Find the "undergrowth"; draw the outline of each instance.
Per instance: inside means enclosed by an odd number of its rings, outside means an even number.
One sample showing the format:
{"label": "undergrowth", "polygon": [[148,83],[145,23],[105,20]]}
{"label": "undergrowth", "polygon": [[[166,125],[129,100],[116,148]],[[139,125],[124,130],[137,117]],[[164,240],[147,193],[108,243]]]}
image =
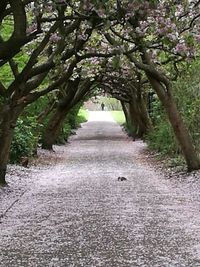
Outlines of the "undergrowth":
{"label": "undergrowth", "polygon": [[[200,88],[200,76],[198,71],[200,66],[200,62],[194,62],[188,69],[184,71],[182,75],[173,85],[174,93],[177,104],[180,112],[193,140],[194,145],[197,152],[200,153]],[[152,110],[151,117],[154,125],[154,129],[146,136],[146,140],[150,149],[152,149],[158,152],[162,155],[169,155],[171,158],[171,163],[169,164],[176,165],[182,164],[183,160],[180,149],[164,111],[159,101],[155,98],[152,104]]]}

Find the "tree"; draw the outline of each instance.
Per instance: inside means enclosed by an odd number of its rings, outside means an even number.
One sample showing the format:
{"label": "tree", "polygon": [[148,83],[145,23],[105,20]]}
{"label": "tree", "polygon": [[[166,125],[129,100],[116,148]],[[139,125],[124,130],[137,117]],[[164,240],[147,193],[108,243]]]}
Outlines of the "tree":
{"label": "tree", "polygon": [[142,138],[146,134],[152,129],[152,124],[147,109],[147,99],[144,86],[147,80],[142,79],[141,73],[135,71],[132,67],[128,65],[126,58],[123,61],[123,67],[118,66],[114,66],[114,70],[112,64],[116,64],[116,59],[114,58],[109,67],[108,65],[107,67],[102,80],[102,84],[104,91],[108,93],[113,97],[123,102],[122,106],[126,117],[126,122],[129,127],[133,130],[132,133],[135,136]]}
{"label": "tree", "polygon": [[[5,178],[6,168],[9,156],[9,152],[15,126],[18,118],[26,106],[32,103],[42,96],[58,88],[72,75],[74,68],[79,60],[75,59],[70,61],[73,55],[77,53],[87,39],[83,41],[82,39],[78,40],[76,34],[71,39],[76,38],[76,45],[69,49],[66,46],[66,41],[70,34],[72,34],[80,25],[80,20],[70,20],[67,24],[63,18],[63,9],[58,8],[57,13],[58,17],[58,21],[49,24],[49,29],[44,30],[41,36],[39,42],[30,43],[29,47],[25,47],[22,49],[30,54],[29,58],[22,68],[22,70],[20,70],[15,61],[15,59],[9,60],[10,69],[13,77],[7,86],[2,83],[0,84],[1,106],[0,110],[1,114],[0,119],[0,182],[5,184]],[[55,66],[59,67],[61,56],[65,66],[65,71],[57,77],[57,79],[53,81],[47,80],[48,74]],[[92,27],[89,27],[89,29],[86,33],[92,32]],[[34,48],[32,52],[30,53],[30,46]],[[26,28],[26,24],[22,26]]]}
{"label": "tree", "polygon": [[118,16],[114,23],[110,27],[110,36],[107,38],[112,45],[117,45],[124,48],[134,44],[135,50],[134,54],[127,56],[137,69],[144,71],[153,89],[154,89],[165,109],[177,140],[180,145],[189,170],[200,169],[200,162],[194,148],[189,134],[186,128],[175,103],[172,90],[172,78],[166,73],[168,69],[168,65],[174,66],[174,73],[177,69],[177,65],[180,60],[186,60],[187,57],[191,58],[195,56],[195,46],[198,39],[197,33],[199,14],[199,1],[195,1],[175,4],[171,1],[136,1],[133,3],[121,3],[121,1],[117,1]]}
{"label": "tree", "polygon": [[55,144],[56,139],[57,139],[64,122],[66,117],[70,110],[86,97],[94,82],[89,79],[84,79],[86,80],[81,81],[80,77],[79,77],[74,80],[70,80],[63,86],[64,91],[64,95],[60,98],[56,108],[49,120],[44,132],[42,140],[42,148],[47,149],[52,149],[53,144]]}

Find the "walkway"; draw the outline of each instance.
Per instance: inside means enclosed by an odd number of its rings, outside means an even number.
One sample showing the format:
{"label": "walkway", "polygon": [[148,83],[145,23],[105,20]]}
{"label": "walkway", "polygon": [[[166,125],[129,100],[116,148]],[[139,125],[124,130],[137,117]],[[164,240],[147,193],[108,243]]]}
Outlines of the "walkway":
{"label": "walkway", "polygon": [[[192,187],[185,183],[176,183],[163,177],[155,170],[147,165],[141,155],[144,144],[139,141],[134,142],[127,138],[118,125],[107,116],[107,112],[93,112],[90,121],[84,125],[66,146],[55,147],[56,153],[52,154],[53,159],[58,158],[52,165],[30,168],[31,175],[30,182],[19,199],[1,220],[0,229],[0,267],[129,267],[200,267],[200,216],[199,212],[200,204],[199,188]],[[126,177],[127,181],[117,181],[118,176]],[[93,118],[98,118],[97,122]]]}

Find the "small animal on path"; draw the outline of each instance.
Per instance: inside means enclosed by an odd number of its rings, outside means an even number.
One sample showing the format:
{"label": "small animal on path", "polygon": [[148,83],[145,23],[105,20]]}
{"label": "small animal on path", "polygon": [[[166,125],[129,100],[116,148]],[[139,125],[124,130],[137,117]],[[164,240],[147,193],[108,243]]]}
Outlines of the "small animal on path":
{"label": "small animal on path", "polygon": [[21,164],[23,167],[27,168],[29,163],[29,159],[26,157],[25,157],[21,159]]}
{"label": "small animal on path", "polygon": [[126,181],[127,179],[128,178],[122,177],[118,177],[118,181]]}

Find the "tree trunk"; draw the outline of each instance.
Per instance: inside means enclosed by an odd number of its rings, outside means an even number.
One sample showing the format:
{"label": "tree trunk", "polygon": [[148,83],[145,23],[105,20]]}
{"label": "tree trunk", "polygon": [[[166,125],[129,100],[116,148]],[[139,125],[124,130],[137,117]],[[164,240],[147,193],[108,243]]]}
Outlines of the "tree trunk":
{"label": "tree trunk", "polygon": [[66,116],[68,112],[68,109],[60,110],[62,109],[57,108],[51,118],[50,118],[42,138],[42,147],[43,149],[52,150],[53,148],[53,144],[55,144],[55,142],[60,132],[62,126],[64,122]]}
{"label": "tree trunk", "polygon": [[0,134],[0,184],[5,185],[6,183],[5,177],[6,175],[7,166],[9,158],[9,155],[11,143],[13,138],[14,130],[18,117],[20,113],[19,110],[13,109],[8,106],[7,105],[1,115]]}
{"label": "tree trunk", "polygon": [[137,97],[137,107],[139,115],[139,123],[140,127],[142,130],[142,136],[147,134],[147,133],[153,129],[153,126],[150,118],[148,113],[146,104],[142,96],[141,95],[138,99]]}
{"label": "tree trunk", "polygon": [[49,102],[44,110],[37,116],[37,120],[38,124],[42,124],[44,120],[53,110],[56,106],[56,102],[57,101],[53,100]]}
{"label": "tree trunk", "polygon": [[42,148],[45,149],[52,150],[54,144],[62,128],[65,118],[69,111],[82,100],[89,90],[93,82],[88,79],[85,80],[79,88],[80,79],[78,78],[74,81],[70,81],[67,86],[66,89],[67,94],[65,98],[61,98],[57,108],[54,113],[50,119],[43,135]]}
{"label": "tree trunk", "polygon": [[138,115],[136,108],[136,107],[132,101],[131,101],[129,105],[129,119],[131,126],[131,131],[133,131],[133,137],[136,137],[138,130],[139,126]]}
{"label": "tree trunk", "polygon": [[167,114],[177,140],[180,145],[183,155],[187,164],[188,170],[189,171],[200,169],[200,161],[194,148],[191,137],[183,121],[179,112],[170,88],[168,88],[168,91],[164,91],[163,86],[160,82],[153,78],[148,74],[147,75],[151,84],[153,88],[156,92],[161,102],[165,108]]}
{"label": "tree trunk", "polygon": [[124,113],[126,121],[127,126],[130,122],[129,121],[129,116],[127,107],[125,102],[121,101],[120,100],[122,108],[122,109]]}
{"label": "tree trunk", "polygon": [[139,100],[140,99],[133,99],[130,104],[129,107],[129,115],[130,119],[129,120],[133,129],[135,129],[135,136],[139,137],[137,138],[141,138],[145,135],[151,130],[152,130],[152,124],[150,119],[146,108],[145,103],[143,103],[143,99]]}

